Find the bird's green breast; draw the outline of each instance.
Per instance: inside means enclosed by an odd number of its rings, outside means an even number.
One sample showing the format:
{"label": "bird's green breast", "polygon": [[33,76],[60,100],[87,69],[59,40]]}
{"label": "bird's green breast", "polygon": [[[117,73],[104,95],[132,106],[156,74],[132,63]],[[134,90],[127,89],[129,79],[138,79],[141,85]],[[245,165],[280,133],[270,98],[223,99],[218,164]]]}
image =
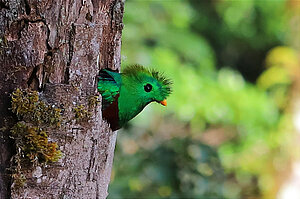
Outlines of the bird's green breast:
{"label": "bird's green breast", "polygon": [[148,103],[137,94],[137,91],[133,84],[125,78],[122,77],[122,85],[120,89],[120,95],[118,99],[119,115],[119,122],[120,126],[122,126],[137,115],[138,114],[139,114]]}

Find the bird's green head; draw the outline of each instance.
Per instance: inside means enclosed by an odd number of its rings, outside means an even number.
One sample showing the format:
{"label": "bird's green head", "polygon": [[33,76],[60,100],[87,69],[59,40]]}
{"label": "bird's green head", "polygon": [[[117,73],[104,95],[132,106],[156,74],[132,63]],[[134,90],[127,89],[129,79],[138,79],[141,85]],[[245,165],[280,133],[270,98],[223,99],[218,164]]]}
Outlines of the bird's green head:
{"label": "bird's green head", "polygon": [[125,69],[122,74],[126,77],[127,85],[130,85],[130,89],[132,94],[141,102],[145,105],[151,102],[155,101],[165,106],[167,105],[166,99],[171,92],[171,81],[165,77],[162,74],[155,70],[151,69],[150,70],[142,66],[138,65],[134,65],[126,68]]}

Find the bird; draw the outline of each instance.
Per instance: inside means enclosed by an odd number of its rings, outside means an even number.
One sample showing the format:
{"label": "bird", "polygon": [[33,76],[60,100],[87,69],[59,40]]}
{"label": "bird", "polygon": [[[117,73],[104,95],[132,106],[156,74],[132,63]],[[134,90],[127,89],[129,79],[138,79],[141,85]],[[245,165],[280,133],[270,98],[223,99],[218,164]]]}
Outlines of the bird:
{"label": "bird", "polygon": [[172,81],[156,70],[147,68],[143,66],[135,64],[126,67],[122,73],[107,68],[100,70],[98,78],[97,89],[102,97],[102,117],[109,123],[112,130],[114,131],[119,129],[141,112],[150,102],[157,102],[166,107],[167,103],[166,98],[171,94],[172,90],[171,85],[172,85]]}

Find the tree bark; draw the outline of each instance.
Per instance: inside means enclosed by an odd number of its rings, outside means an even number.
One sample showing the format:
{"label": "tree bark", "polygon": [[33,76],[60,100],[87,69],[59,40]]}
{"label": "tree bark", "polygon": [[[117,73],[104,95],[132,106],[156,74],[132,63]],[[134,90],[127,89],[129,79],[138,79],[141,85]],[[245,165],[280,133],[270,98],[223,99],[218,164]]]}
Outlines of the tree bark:
{"label": "tree bark", "polygon": [[[116,138],[116,132],[112,132],[107,123],[102,121],[101,108],[101,103],[89,108],[89,99],[97,94],[97,82],[96,77],[101,68],[120,69],[120,58],[121,36],[123,26],[122,22],[124,2],[120,0],[56,0],[0,0],[0,127],[0,198],[106,198],[111,169]],[[60,128],[53,128],[45,125],[40,127],[47,130],[49,141],[55,141],[64,155],[58,162],[42,166],[32,167],[24,170],[27,180],[25,186],[17,190],[11,187],[12,181],[10,173],[11,159],[17,149],[10,138],[10,128],[18,120],[10,111],[10,94],[17,88],[28,88],[39,91],[40,99],[52,105],[62,109],[62,120]],[[80,105],[88,112],[88,118],[84,121],[77,120],[74,109]]]}

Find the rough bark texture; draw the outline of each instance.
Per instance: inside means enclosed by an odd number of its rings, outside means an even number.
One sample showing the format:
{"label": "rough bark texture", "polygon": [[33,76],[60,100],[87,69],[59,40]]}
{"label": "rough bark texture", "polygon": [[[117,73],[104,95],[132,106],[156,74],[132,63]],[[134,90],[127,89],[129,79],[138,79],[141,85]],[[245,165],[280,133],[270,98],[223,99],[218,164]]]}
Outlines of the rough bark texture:
{"label": "rough bark texture", "polygon": [[[75,121],[73,108],[79,105],[88,106],[90,96],[97,95],[96,78],[100,68],[108,67],[114,69],[120,69],[120,54],[123,8],[124,3],[120,0],[4,0],[0,1],[0,120],[0,198],[106,198],[110,176],[116,135],[102,119],[101,112],[101,103],[89,110],[90,115],[87,121]],[[10,111],[10,93],[17,88],[30,88],[39,91],[42,99],[63,109],[63,120],[60,128],[54,128],[43,126],[48,133],[49,140],[57,142],[64,155],[58,162],[47,166],[28,169],[25,172],[27,179],[25,187],[19,190],[11,189],[11,179],[9,174],[10,160],[15,151],[13,140],[9,140],[9,128],[17,120]]]}

